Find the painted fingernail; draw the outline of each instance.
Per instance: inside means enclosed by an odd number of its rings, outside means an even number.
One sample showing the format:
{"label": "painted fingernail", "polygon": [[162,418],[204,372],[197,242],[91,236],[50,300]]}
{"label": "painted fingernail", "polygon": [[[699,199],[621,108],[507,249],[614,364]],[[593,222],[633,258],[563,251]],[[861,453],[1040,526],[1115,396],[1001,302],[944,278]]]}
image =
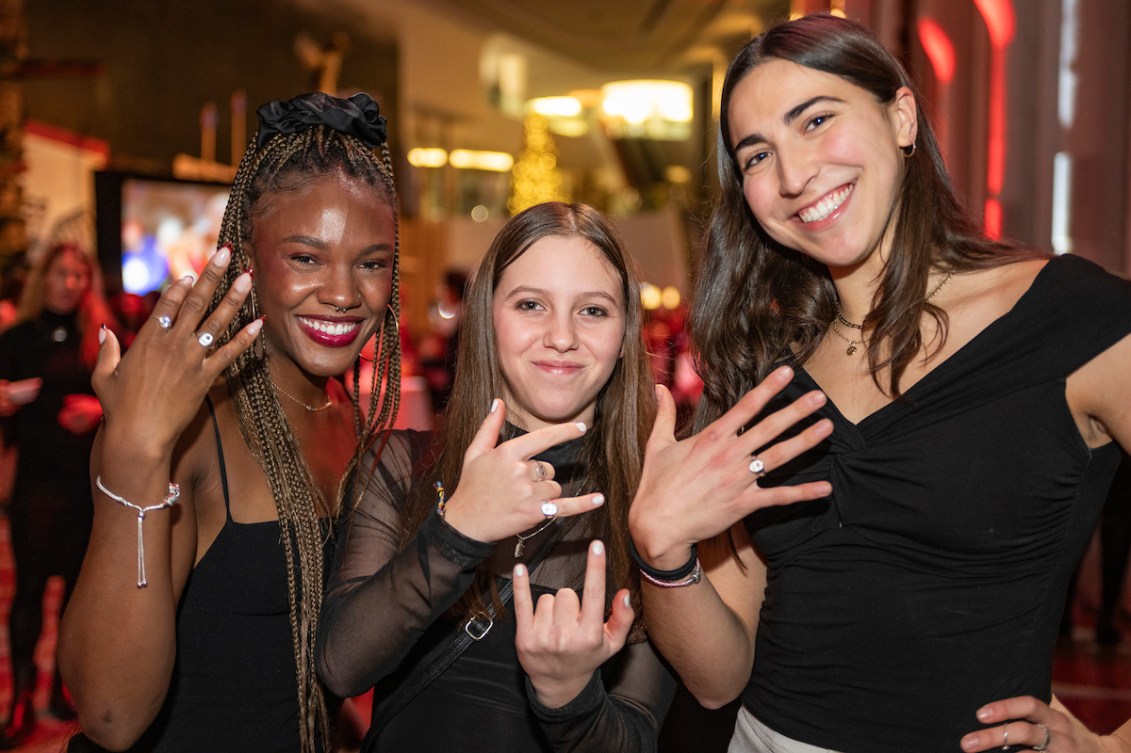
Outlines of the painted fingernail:
{"label": "painted fingernail", "polygon": [[601,541],[593,541],[590,548],[592,554],[598,556],[603,555],[605,550]]}
{"label": "painted fingernail", "polygon": [[229,246],[223,245],[214,254],[213,259],[217,266],[221,266],[227,264],[230,259],[231,252]]}
{"label": "painted fingernail", "polygon": [[490,408],[490,413],[494,413],[497,409],[500,401],[497,398],[492,401]]}
{"label": "painted fingernail", "polygon": [[195,277],[191,274],[187,274],[181,278],[181,281],[187,283],[191,285],[195,282]]}
{"label": "painted fingernail", "polygon": [[254,277],[254,271],[253,267],[249,266],[245,271],[250,277]]}
{"label": "painted fingernail", "polygon": [[526,574],[526,570],[523,564],[519,564],[514,567],[513,576],[516,578],[524,577]]}
{"label": "painted fingernail", "polygon": [[626,607],[631,607],[631,602],[630,595],[626,593],[623,597],[623,602]]}
{"label": "painted fingernail", "polygon": [[558,510],[557,505],[552,502],[544,502],[541,506],[541,511],[544,516],[551,517],[557,514]]}
{"label": "painted fingernail", "polygon": [[240,293],[246,293],[251,287],[251,276],[245,272],[236,278],[231,287],[237,292]]}
{"label": "painted fingernail", "polygon": [[248,325],[247,329],[248,333],[254,336],[258,335],[262,328],[263,324],[262,318],[255,320]]}
{"label": "painted fingernail", "polygon": [[107,334],[107,325],[104,323],[102,323],[99,332],[98,337],[98,341],[100,345],[104,343],[106,339]]}
{"label": "painted fingernail", "polygon": [[602,505],[605,501],[605,497],[601,494],[596,494],[592,500],[592,504],[594,507],[598,507]]}
{"label": "painted fingernail", "polygon": [[587,431],[587,427],[585,423],[583,422],[578,422],[575,424],[579,431],[583,433]]}

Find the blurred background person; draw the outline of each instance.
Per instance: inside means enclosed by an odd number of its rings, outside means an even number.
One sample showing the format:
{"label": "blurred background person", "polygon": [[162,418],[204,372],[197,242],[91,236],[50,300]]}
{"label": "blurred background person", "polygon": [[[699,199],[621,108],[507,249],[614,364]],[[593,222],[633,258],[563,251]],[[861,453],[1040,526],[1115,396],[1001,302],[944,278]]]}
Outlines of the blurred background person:
{"label": "blurred background person", "polygon": [[[92,502],[89,483],[89,457],[94,435],[103,412],[91,386],[91,371],[97,355],[100,326],[110,322],[110,311],[96,289],[97,269],[91,257],[76,245],[60,244],[47,249],[32,267],[21,297],[16,323],[0,335],[0,415],[5,417],[5,439],[18,453],[8,512],[16,574],[16,588],[8,625],[13,678],[13,694],[6,726],[0,731],[0,748],[11,749],[24,741],[35,727],[33,700],[37,675],[34,653],[43,623],[43,597],[49,576],[58,575],[64,579],[63,606],[69,597],[81,565],[92,520]],[[56,669],[49,704],[50,713],[62,719],[74,718],[74,710]]]}
{"label": "blurred background person", "polygon": [[428,312],[428,330],[420,344],[420,365],[430,393],[433,410],[437,413],[443,412],[450,396],[455,370],[457,345],[462,317],[464,295],[468,277],[465,272],[453,268],[445,271],[434,301]]}

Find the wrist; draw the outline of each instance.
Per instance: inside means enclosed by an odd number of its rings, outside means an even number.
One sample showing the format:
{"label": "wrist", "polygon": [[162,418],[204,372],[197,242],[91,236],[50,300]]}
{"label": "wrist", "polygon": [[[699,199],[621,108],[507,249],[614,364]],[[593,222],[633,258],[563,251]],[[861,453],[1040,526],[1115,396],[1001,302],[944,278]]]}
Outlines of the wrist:
{"label": "wrist", "polygon": [[702,571],[697,552],[697,545],[691,545],[689,558],[680,565],[669,569],[658,569],[643,559],[630,538],[629,543],[630,553],[639,570],[641,577],[646,581],[656,586],[664,588],[676,588],[693,585],[699,582],[702,576]]}

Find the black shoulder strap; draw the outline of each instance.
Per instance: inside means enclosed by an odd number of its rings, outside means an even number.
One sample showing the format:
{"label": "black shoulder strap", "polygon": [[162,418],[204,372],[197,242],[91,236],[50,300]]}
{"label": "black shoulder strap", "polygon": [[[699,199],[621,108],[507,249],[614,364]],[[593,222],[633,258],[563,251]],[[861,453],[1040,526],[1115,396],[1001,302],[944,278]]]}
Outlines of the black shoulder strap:
{"label": "black shoulder strap", "polygon": [[[375,737],[388,721],[407,706],[410,701],[450,666],[473,642],[483,639],[491,629],[495,613],[493,604],[488,604],[488,618],[479,618],[461,624],[448,646],[420,671],[408,678],[389,695],[379,709],[379,716],[375,721],[367,738]],[[550,537],[546,539],[527,564],[528,571],[532,573],[562,538],[568,526],[558,524]],[[513,594],[513,582],[508,579],[499,593],[502,603],[507,605]]]}

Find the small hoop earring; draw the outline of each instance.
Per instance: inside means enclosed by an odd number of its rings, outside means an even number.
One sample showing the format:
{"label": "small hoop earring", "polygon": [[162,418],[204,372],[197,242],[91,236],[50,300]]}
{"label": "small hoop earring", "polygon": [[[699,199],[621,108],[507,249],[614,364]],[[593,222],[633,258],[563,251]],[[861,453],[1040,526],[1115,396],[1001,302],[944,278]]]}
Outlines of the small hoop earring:
{"label": "small hoop earring", "polygon": [[917,146],[916,142],[912,142],[911,144],[900,147],[903,154],[904,158],[909,158],[913,156],[916,150]]}

